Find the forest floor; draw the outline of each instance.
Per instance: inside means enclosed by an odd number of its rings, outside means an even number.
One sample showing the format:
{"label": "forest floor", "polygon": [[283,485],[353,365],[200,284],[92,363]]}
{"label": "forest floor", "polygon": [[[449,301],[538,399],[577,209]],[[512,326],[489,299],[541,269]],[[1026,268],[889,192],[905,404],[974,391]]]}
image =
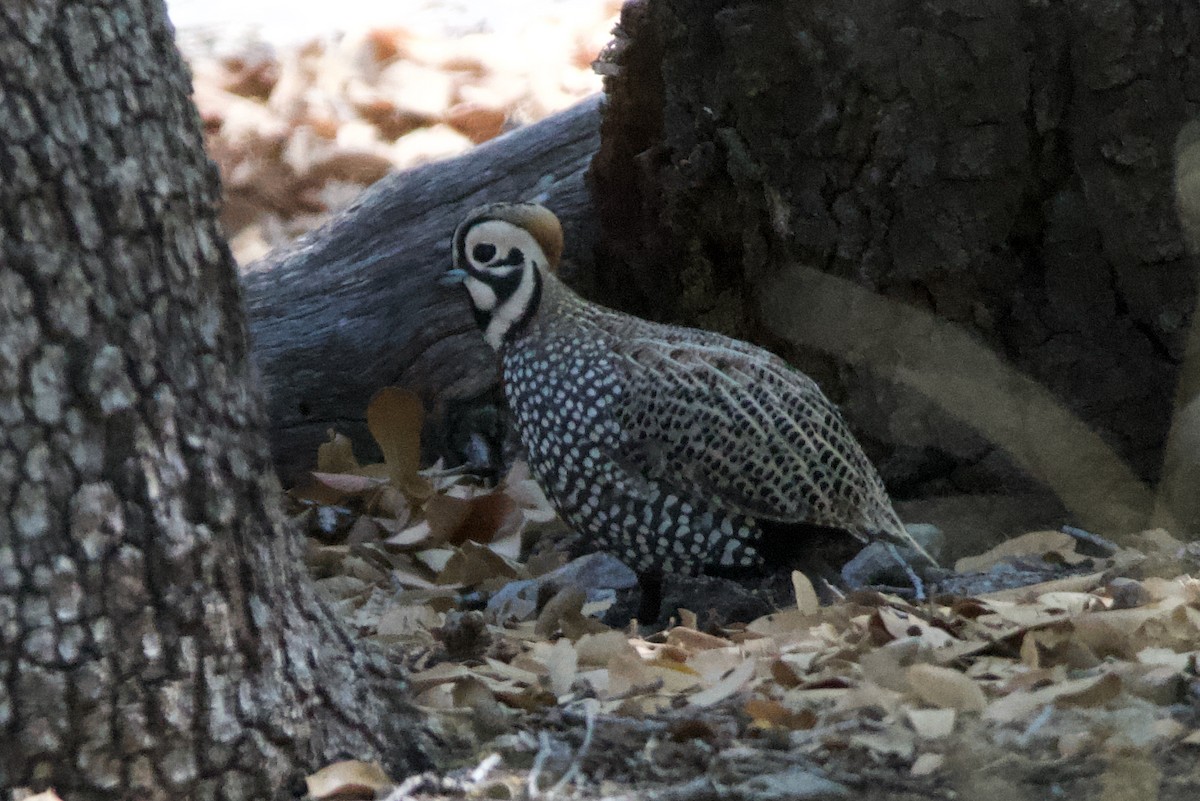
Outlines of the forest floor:
{"label": "forest floor", "polygon": [[[1192,578],[1200,552],[1163,531],[1131,532],[1118,547],[1058,531],[1033,532],[954,566],[921,602],[889,590],[861,591],[822,607],[806,577],[788,574],[759,589],[713,580],[676,579],[667,588],[669,618],[644,627],[627,623],[633,578],[622,566],[597,555],[569,563],[553,546],[563,531],[539,490],[519,466],[495,489],[437,470],[417,471],[419,406],[395,389],[378,397],[367,417],[390,462],[361,466],[340,435],[322,448],[313,480],[291,491],[292,514],[308,536],[307,560],[321,591],[359,637],[404,651],[416,699],[443,750],[444,772],[398,780],[363,762],[338,763],[309,777],[312,798],[531,798],[780,799],[856,797],[864,799],[1192,799],[1200,788],[1200,582]],[[227,191],[223,221],[242,265],[320,224],[383,174],[451,155],[568,106],[601,86],[589,68],[614,22],[617,2],[579,2],[556,16],[499,32],[478,24],[468,35],[411,24],[283,43],[240,32],[184,29],[179,37],[195,75],[195,97]]]}
{"label": "forest floor", "polygon": [[340,763],[313,779],[313,797],[344,797],[347,786],[388,797],[748,799],[875,798],[1099,798],[1105,801],[1194,798],[1200,782],[1200,581],[1180,573],[1200,563],[1200,550],[1156,529],[1124,537],[1121,546],[1077,530],[1032,532],[960,561],[930,584],[929,600],[916,601],[902,590],[865,589],[820,605],[812,582],[797,572],[752,586],[719,579],[674,577],[667,582],[664,618],[646,626],[628,620],[635,581],[628,569],[603,553],[567,560],[564,531],[538,487],[519,462],[498,486],[488,488],[455,471],[417,470],[421,407],[414,396],[392,387],[375,396],[366,416],[387,462],[361,466],[345,437],[336,434],[322,447],[313,479],[290,492],[293,517],[308,537],[307,559],[319,588],[359,637],[399,649],[409,664],[414,695],[443,751],[443,772],[400,783],[361,763]]}

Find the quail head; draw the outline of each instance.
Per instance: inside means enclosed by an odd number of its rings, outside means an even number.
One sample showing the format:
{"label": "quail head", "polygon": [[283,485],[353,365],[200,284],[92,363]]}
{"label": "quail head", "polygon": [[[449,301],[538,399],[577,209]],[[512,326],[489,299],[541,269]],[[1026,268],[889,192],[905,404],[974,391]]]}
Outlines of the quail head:
{"label": "quail head", "polygon": [[532,473],[562,517],[595,550],[610,551],[643,577],[643,611],[657,615],[654,578],[670,572],[694,574],[756,569],[803,552],[812,542],[885,543],[933,563],[900,522],[882,482],[836,408],[812,380],[762,348],[711,332],[650,322],[584,300],[555,277],[563,249],[562,227],[555,215],[541,205],[491,204],[472,211],[454,232],[452,279],[462,281],[485,340],[500,354],[504,389]]}

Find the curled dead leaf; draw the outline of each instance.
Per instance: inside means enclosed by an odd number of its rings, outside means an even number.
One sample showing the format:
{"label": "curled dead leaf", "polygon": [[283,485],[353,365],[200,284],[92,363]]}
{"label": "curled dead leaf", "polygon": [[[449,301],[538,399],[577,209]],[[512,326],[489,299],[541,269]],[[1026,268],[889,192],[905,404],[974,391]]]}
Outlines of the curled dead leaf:
{"label": "curled dead leaf", "polygon": [[954,565],[955,572],[965,572],[984,571],[996,564],[1015,556],[1028,555],[1041,555],[1053,553],[1063,558],[1068,554],[1075,556],[1075,540],[1067,534],[1057,531],[1035,531],[1007,540],[980,555],[960,558]]}
{"label": "curled dead leaf", "polygon": [[309,796],[318,801],[353,801],[357,799],[373,799],[380,790],[391,787],[394,783],[379,764],[352,760],[347,760],[330,765],[306,777],[306,783]]}
{"label": "curled dead leaf", "polygon": [[318,447],[317,464],[317,471],[325,473],[354,473],[360,466],[354,454],[350,438],[330,428],[327,433],[329,440]]}
{"label": "curled dead leaf", "polygon": [[914,614],[888,606],[877,608],[873,622],[877,621],[892,639],[901,640],[910,637],[918,637],[922,646],[935,649],[945,648],[957,642],[953,636]]}
{"label": "curled dead leaf", "polygon": [[925,753],[919,755],[910,768],[911,775],[918,777],[928,776],[934,773],[940,769],[945,759],[944,755],[931,753]]}
{"label": "curled dead leaf", "polygon": [[957,670],[930,664],[917,664],[908,668],[906,674],[910,688],[924,701],[940,708],[953,709],[962,712],[981,712],[987,706],[987,700],[982,690],[976,682]]}
{"label": "curled dead leaf", "polygon": [[492,492],[464,498],[441,494],[432,496],[426,506],[426,515],[433,533],[453,545],[459,545],[469,539],[479,543],[487,544],[512,532],[520,526],[522,518],[516,502],[503,492]]}
{"label": "curled dead leaf", "polygon": [[437,583],[467,586],[475,586],[487,580],[498,578],[507,579],[524,578],[521,569],[487,547],[467,539],[459,549],[453,550],[437,577]]}
{"label": "curled dead leaf", "polygon": [[921,709],[905,708],[905,715],[917,736],[927,740],[941,739],[949,736],[953,733],[956,717],[956,710],[951,708],[931,709]]}
{"label": "curled dead leaf", "polygon": [[714,685],[689,697],[688,702],[690,706],[704,707],[711,706],[733,695],[745,687],[755,675],[758,660],[754,658],[748,658],[732,670]]}
{"label": "curled dead leaf", "polygon": [[556,705],[557,697],[548,690],[531,686],[518,691],[500,692],[496,693],[497,700],[510,707],[529,712]]}
{"label": "curled dead leaf", "polygon": [[726,639],[678,625],[667,632],[667,643],[684,649],[686,651],[695,651],[729,647],[731,643]]}
{"label": "curled dead leaf", "polygon": [[421,401],[413,392],[397,387],[385,387],[377,392],[370,401],[366,414],[368,428],[381,449],[394,485],[414,500],[423,501],[432,494],[432,488],[427,479],[418,474],[420,457],[420,438],[424,415]]}
{"label": "curled dead leaf", "polygon": [[797,711],[789,708],[775,700],[763,698],[750,698],[743,709],[752,720],[753,724],[761,728],[768,728],[775,727],[793,730],[805,730],[813,728],[817,724],[818,716],[812,709],[804,708]]}
{"label": "curled dead leaf", "polygon": [[818,597],[811,581],[802,571],[792,571],[791,577],[797,609],[801,614],[814,615],[819,612],[820,606]]}

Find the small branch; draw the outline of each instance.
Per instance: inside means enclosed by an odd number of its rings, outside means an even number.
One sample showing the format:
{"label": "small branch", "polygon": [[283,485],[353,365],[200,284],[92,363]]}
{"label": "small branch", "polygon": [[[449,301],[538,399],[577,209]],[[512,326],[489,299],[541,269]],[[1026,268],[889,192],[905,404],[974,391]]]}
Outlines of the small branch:
{"label": "small branch", "polygon": [[583,759],[589,751],[595,730],[598,704],[594,699],[586,699],[584,703],[585,715],[585,732],[583,740],[570,766],[557,783],[550,788],[548,795],[552,799],[571,782],[580,772]]}
{"label": "small branch", "polygon": [[1082,529],[1064,524],[1060,530],[1074,539],[1082,545],[1081,552],[1088,556],[1109,557],[1113,555],[1119,550],[1119,546],[1107,539]]}

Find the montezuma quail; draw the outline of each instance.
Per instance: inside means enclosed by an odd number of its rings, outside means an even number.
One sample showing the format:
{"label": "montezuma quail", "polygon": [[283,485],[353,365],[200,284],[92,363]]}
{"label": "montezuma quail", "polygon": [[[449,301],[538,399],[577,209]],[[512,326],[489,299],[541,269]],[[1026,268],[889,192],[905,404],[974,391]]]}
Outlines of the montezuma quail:
{"label": "montezuma quail", "polygon": [[720,572],[724,568],[753,568],[774,557],[766,537],[804,538],[814,529],[834,530],[864,543],[879,541],[901,546],[932,562],[902,527],[881,480],[835,408],[813,381],[761,348],[711,332],[653,323],[586,302],[555,277],[563,246],[562,226],[549,210],[534,204],[493,204],[474,210],[454,233],[452,279],[464,283],[484,338],[501,356],[505,392],[534,475],[565,521],[596,549],[612,552],[645,577],[666,572]]}

